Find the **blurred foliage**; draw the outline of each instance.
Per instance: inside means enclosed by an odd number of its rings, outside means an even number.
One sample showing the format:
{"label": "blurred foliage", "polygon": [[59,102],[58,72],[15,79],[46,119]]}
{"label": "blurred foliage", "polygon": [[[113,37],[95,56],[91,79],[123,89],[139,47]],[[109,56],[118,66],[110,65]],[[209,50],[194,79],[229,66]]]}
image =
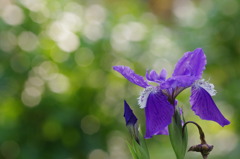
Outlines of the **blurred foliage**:
{"label": "blurred foliage", "polygon": [[[239,105],[240,93],[240,70],[240,0],[210,0],[173,0],[169,1],[159,0],[90,0],[86,1],[68,0],[53,1],[47,0],[0,0],[0,158],[9,159],[30,159],[34,158],[59,159],[124,159],[131,158],[125,141],[129,136],[123,120],[123,99],[126,99],[133,108],[140,120],[140,124],[144,127],[144,112],[137,107],[137,97],[141,90],[111,70],[113,65],[127,65],[133,68],[139,74],[144,75],[146,69],[157,69],[166,68],[170,74],[178,58],[185,52],[202,46],[208,58],[207,68],[203,76],[213,82],[219,93],[214,98],[222,112],[233,123],[223,128],[215,123],[201,120],[189,109],[188,99],[189,91],[185,91],[178,99],[185,112],[186,120],[193,120],[198,122],[205,131],[208,143],[215,146],[210,157],[218,159],[224,158],[237,159],[240,154],[239,132],[240,128],[237,123],[240,119],[240,109]],[[151,158],[174,158],[174,154],[170,144],[168,136],[156,136],[148,142]],[[199,143],[196,129],[189,126],[189,146]],[[188,153],[186,158],[201,158],[200,154]]]}

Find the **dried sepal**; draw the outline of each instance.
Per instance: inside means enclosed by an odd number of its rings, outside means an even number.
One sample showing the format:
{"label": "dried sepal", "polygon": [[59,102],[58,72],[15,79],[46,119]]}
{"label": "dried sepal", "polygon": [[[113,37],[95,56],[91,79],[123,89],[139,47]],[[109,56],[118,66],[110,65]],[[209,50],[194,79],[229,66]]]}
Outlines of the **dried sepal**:
{"label": "dried sepal", "polygon": [[197,145],[191,146],[188,151],[192,151],[199,152],[201,153],[204,159],[206,159],[209,154],[213,149],[214,146],[213,145],[203,144],[199,144]]}

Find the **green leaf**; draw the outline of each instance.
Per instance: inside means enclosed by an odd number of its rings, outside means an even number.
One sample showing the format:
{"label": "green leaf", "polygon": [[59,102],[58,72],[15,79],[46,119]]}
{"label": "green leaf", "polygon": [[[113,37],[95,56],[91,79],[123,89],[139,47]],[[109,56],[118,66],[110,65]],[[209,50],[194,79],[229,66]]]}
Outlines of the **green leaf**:
{"label": "green leaf", "polygon": [[144,137],[142,133],[141,129],[139,129],[139,137],[141,146],[144,151],[144,154],[146,155],[144,155],[146,159],[150,159],[148,148]]}
{"label": "green leaf", "polygon": [[132,144],[128,143],[128,145],[130,152],[131,153],[133,158],[136,159],[150,159],[148,149],[144,138],[141,131],[140,130],[139,135],[140,145],[133,137],[131,143]]}
{"label": "green leaf", "polygon": [[184,132],[182,132],[182,122],[186,122],[185,121],[182,114],[182,117],[179,112],[180,111],[176,109],[175,113],[172,119],[172,123],[168,126],[169,131],[169,135],[172,146],[177,158],[178,159],[184,159],[187,147],[188,139],[187,129],[185,128]]}
{"label": "green leaf", "polygon": [[128,142],[127,143],[128,147],[131,154],[133,158],[134,159],[138,159],[137,155],[133,146]]}

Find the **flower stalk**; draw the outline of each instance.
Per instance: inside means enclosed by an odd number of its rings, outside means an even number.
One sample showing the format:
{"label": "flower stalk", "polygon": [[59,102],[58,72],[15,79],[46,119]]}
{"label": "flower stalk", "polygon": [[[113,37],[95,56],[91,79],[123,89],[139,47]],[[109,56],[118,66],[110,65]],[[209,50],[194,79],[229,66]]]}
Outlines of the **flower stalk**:
{"label": "flower stalk", "polygon": [[178,107],[176,107],[177,109],[175,111],[174,115],[172,119],[172,123],[168,126],[170,140],[177,159],[184,159],[186,152],[188,140],[188,134],[186,128],[183,132],[182,130],[183,130],[182,124],[184,121],[183,115],[180,112]]}
{"label": "flower stalk", "polygon": [[207,159],[209,154],[212,150],[213,149],[213,145],[208,145],[205,139],[205,135],[202,129],[197,123],[192,121],[190,121],[186,122],[183,126],[182,132],[183,131],[184,133],[187,124],[191,123],[198,127],[200,137],[201,143],[197,145],[191,146],[188,151],[191,151],[200,152],[203,158],[203,159]]}

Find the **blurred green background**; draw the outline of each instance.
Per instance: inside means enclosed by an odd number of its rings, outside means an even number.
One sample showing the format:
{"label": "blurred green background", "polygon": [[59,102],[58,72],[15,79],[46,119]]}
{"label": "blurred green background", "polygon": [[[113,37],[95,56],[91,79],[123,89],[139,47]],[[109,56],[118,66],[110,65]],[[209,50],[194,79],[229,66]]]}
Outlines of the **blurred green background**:
{"label": "blurred green background", "polygon": [[[240,94],[240,0],[115,0],[1,0],[0,5],[0,159],[7,159],[131,159],[130,154],[126,145],[129,135],[123,119],[123,100],[126,99],[136,114],[144,131],[144,113],[137,105],[137,97],[142,89],[129,82],[111,69],[113,65],[125,65],[129,66],[141,75],[145,74],[146,69],[155,69],[158,73],[162,68],[166,68],[170,76],[176,62],[186,51],[191,51],[199,47],[203,48],[208,60],[208,64],[204,73],[204,78],[215,84],[218,93],[214,98],[218,106],[225,116],[231,121],[230,125],[223,128],[214,122],[200,120],[191,110],[188,100],[190,90],[186,90],[178,97],[179,103],[183,108],[187,120],[193,120],[199,123],[205,132],[208,143],[214,145],[214,149],[209,158],[214,159],[238,159],[240,155],[240,149],[239,136],[240,128],[237,123],[240,119],[240,108],[239,104]],[[147,141],[152,159],[163,158],[175,159],[168,136],[156,136]],[[189,125],[189,146],[200,143],[198,133],[195,127]],[[186,159],[201,159],[200,154],[191,152],[186,154]]]}

